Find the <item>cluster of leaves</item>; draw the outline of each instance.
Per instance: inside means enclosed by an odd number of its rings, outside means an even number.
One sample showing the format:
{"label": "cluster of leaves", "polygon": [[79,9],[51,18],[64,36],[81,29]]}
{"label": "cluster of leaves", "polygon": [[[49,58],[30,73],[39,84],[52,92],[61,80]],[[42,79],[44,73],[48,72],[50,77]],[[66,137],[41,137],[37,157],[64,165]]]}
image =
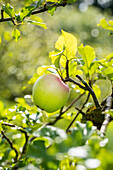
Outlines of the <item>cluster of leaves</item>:
{"label": "cluster of leaves", "polygon": [[[101,114],[97,109],[102,109],[97,107],[99,106],[102,107],[98,101],[98,100],[102,93],[99,86],[96,83],[96,81],[104,79],[110,82],[110,95],[112,92],[112,77],[113,54],[111,54],[102,60],[98,60],[95,55],[95,52],[93,48],[89,46],[83,46],[83,43],[77,48],[77,39],[73,35],[62,30],[62,34],[56,42],[55,45],[55,50],[49,53],[49,56],[51,59],[52,66],[43,66],[38,68],[35,74],[28,83],[33,84],[37,79],[41,75],[51,72],[59,74],[63,81],[67,82],[71,90],[75,90],[78,95],[78,99],[73,101],[70,105],[54,113],[50,114],[47,113],[34,106],[30,95],[25,96],[25,98],[16,98],[17,105],[9,109],[5,109],[3,104],[4,103],[0,102],[1,113],[0,115],[1,123],[0,121],[1,130],[0,143],[1,141],[0,150],[0,160],[1,168],[24,169],[75,169],[75,167],[79,169],[81,168],[88,169],[109,169],[113,167],[113,160],[112,162],[113,153],[108,151],[105,147],[108,140],[101,137],[101,132],[99,132],[97,128],[93,126],[92,122],[89,121],[84,124],[80,122],[80,117],[70,130],[70,124],[72,125],[73,120],[78,114],[77,109],[83,116],[89,104],[96,105],[96,109],[97,114]],[[77,101],[79,101],[80,97],[86,94],[86,101],[81,103],[80,104],[80,108],[74,108],[74,112],[69,110],[73,105]],[[112,110],[110,107],[109,111],[106,111],[106,114],[111,113],[112,117]],[[107,155],[106,162],[103,153]],[[86,112],[90,115],[91,110]],[[75,81],[78,77],[79,81]],[[83,106],[81,109],[81,104]],[[81,75],[81,77],[77,75]]]}
{"label": "cluster of leaves", "polygon": [[18,99],[18,104],[14,107],[7,110],[2,111],[1,117],[3,121],[0,122],[1,127],[0,146],[0,162],[1,168],[22,169],[59,169],[73,169],[77,168],[94,169],[101,167],[103,169],[107,168],[113,165],[112,159],[105,161],[103,157],[102,158],[103,152],[107,154],[108,158],[113,156],[113,153],[111,153],[105,148],[106,142],[107,144],[107,139],[102,139],[99,133],[90,121],[85,124],[81,124],[78,120],[75,125],[68,133],[63,129],[50,125],[45,124],[48,120],[47,116],[44,116],[45,113],[39,110],[32,106],[28,105],[28,100],[30,100],[30,96],[26,96],[26,101],[23,99]]}
{"label": "cluster of leaves", "polygon": [[[44,29],[47,29],[47,27],[42,18],[35,16],[34,15],[34,14],[41,13],[46,11],[51,15],[53,15],[56,10],[57,7],[61,6],[65,6],[67,4],[73,3],[77,0],[69,0],[65,2],[66,1],[60,0],[52,0],[48,1],[40,0],[36,1],[32,0],[33,1],[28,1],[28,5],[26,5],[19,11],[17,13],[13,6],[12,7],[9,3],[5,4],[2,5],[1,13],[1,17],[0,22],[9,21],[11,21],[14,25],[15,26],[13,31],[12,32],[12,36],[16,42],[20,37],[20,33],[19,29],[16,28],[20,26],[18,25],[27,24],[31,24],[36,25]],[[0,41],[1,43],[1,39],[0,37]]]}

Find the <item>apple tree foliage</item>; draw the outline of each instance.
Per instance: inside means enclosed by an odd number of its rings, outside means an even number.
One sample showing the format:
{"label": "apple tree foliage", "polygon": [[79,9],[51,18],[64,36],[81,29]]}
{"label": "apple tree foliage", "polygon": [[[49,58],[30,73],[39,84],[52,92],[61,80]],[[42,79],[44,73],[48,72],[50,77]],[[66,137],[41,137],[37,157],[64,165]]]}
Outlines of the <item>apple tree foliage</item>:
{"label": "apple tree foliage", "polygon": [[[48,73],[53,73],[60,76],[62,80],[69,86],[71,92],[69,100],[63,108],[51,114],[44,111],[34,105],[31,94],[25,95],[24,98],[16,98],[16,104],[10,108],[6,108],[1,100],[0,102],[0,169],[16,169],[25,170],[29,169],[60,170],[76,170],[83,169],[112,170],[113,166],[113,143],[112,145],[113,137],[113,125],[112,121],[113,117],[113,95],[112,91],[113,75],[113,53],[110,54],[103,59],[99,60],[95,54],[94,48],[88,45],[85,46],[82,44],[78,46],[77,42],[77,38],[68,32],[61,30],[61,34],[55,44],[55,48],[50,52],[48,57],[51,59],[51,65],[43,65],[37,68],[37,71],[29,81],[28,84],[34,84],[37,79],[42,75]],[[19,25],[25,23],[34,24],[46,29],[46,25],[41,18],[35,16],[37,14],[46,11],[52,15],[53,15],[57,7],[76,2],[73,0],[63,1],[56,0],[46,1],[40,0],[38,1],[30,0],[27,6],[23,7],[17,14],[14,8],[9,3],[2,6],[0,23],[9,21],[14,24],[14,30],[12,30],[12,36],[16,42],[20,37]],[[98,25],[113,32],[113,22],[102,19]],[[102,88],[102,82],[109,84],[108,94],[105,99],[102,96],[104,92]],[[76,92],[76,98],[72,97],[73,92]],[[1,38],[0,41],[2,43]]]}

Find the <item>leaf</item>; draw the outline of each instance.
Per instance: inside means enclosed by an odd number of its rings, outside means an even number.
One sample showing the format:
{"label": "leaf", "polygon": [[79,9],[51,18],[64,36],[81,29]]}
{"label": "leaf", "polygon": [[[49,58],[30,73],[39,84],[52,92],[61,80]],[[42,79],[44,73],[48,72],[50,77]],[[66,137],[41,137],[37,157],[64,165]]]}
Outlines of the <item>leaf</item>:
{"label": "leaf", "polygon": [[8,3],[5,5],[3,4],[2,8],[5,12],[7,14],[11,17],[13,17],[15,15],[14,8]]}
{"label": "leaf", "polygon": [[66,2],[70,4],[71,3],[73,3],[77,1],[78,0],[67,0]]}
{"label": "leaf", "polygon": [[1,42],[1,35],[0,37],[0,44]]}
{"label": "leaf", "polygon": [[28,150],[27,155],[30,157],[38,158],[43,159],[45,158],[46,160],[47,157],[45,145],[45,141],[41,140],[35,140],[33,143],[28,145]]}
{"label": "leaf", "polygon": [[79,69],[77,69],[77,62],[70,62],[69,65],[69,72],[70,76],[76,77],[77,73],[79,75],[83,73],[83,71]]}
{"label": "leaf", "polygon": [[76,57],[75,56],[75,55],[77,51],[77,41],[75,37],[71,34],[62,30],[62,34],[59,38],[55,44],[55,48],[60,51],[63,51],[64,50],[63,54],[67,57],[68,61],[69,60]]}
{"label": "leaf", "polygon": [[103,70],[102,71],[103,74],[107,76],[109,80],[113,80],[113,67],[109,67]]}
{"label": "leaf", "polygon": [[35,21],[31,20],[30,20],[26,22],[32,24],[37,25],[45,29],[47,29],[47,27],[45,23]]}
{"label": "leaf", "polygon": [[54,6],[51,7],[51,6],[46,7],[48,8],[48,13],[52,15],[50,16],[53,16],[55,11],[56,11],[56,7]]}
{"label": "leaf", "polygon": [[31,20],[39,22],[44,23],[43,19],[41,17],[33,15],[31,15],[30,18]]}
{"label": "leaf", "polygon": [[113,21],[109,21],[107,24],[107,21],[104,19],[106,18],[104,18],[100,20],[100,24],[97,25],[100,26],[105,29],[108,30],[113,31]]}
{"label": "leaf", "polygon": [[34,84],[38,78],[39,77],[37,73],[35,73],[34,72],[33,77],[32,76],[28,82],[29,86],[31,84]]}
{"label": "leaf", "polygon": [[95,94],[98,99],[101,97],[101,91],[98,85],[97,84],[93,84],[93,89]]}
{"label": "leaf", "polygon": [[92,61],[95,59],[95,52],[93,48],[89,46],[85,46],[84,48],[82,43],[78,48],[79,55],[80,53],[81,55],[82,56],[85,63],[84,67],[86,68],[85,71],[87,75],[89,72]]}
{"label": "leaf", "polygon": [[106,60],[110,60],[113,59],[113,52],[107,56],[106,59]]}
{"label": "leaf", "polygon": [[46,70],[51,69],[53,69],[54,71],[55,68],[51,66],[47,66],[43,65],[39,67],[38,66],[37,73],[39,75],[43,75],[44,74]]}
{"label": "leaf", "polygon": [[16,42],[17,42],[20,37],[20,31],[18,29],[14,29],[12,32],[12,36]]}
{"label": "leaf", "polygon": [[35,6],[27,6],[23,8],[20,13],[20,20],[23,21],[25,17],[26,17],[30,16],[31,12],[35,9]]}
{"label": "leaf", "polygon": [[90,68],[89,72],[91,76],[92,74],[93,76],[94,72],[95,74],[98,68],[99,67],[98,62],[93,62],[90,67]]}
{"label": "leaf", "polygon": [[59,55],[59,57],[55,60],[54,64],[56,68],[60,68],[60,61],[61,55]]}

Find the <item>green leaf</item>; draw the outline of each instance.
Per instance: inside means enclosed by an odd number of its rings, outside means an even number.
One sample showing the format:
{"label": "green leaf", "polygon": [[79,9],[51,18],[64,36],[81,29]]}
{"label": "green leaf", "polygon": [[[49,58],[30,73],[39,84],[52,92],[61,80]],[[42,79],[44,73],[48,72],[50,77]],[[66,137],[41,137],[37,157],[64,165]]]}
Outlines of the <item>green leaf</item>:
{"label": "green leaf", "polygon": [[28,156],[37,158],[41,158],[41,157],[45,156],[45,151],[46,153],[44,142],[45,144],[45,142],[41,140],[36,140],[38,141],[34,141],[33,144],[29,144],[28,147]]}
{"label": "green leaf", "polygon": [[30,18],[31,20],[39,22],[44,23],[43,19],[41,17],[33,15],[31,15]]}
{"label": "green leaf", "polygon": [[107,68],[106,68],[103,70],[102,71],[103,74],[107,76],[109,80],[113,80],[113,67],[109,67]]}
{"label": "green leaf", "polygon": [[45,23],[35,21],[31,20],[30,20],[26,22],[32,24],[37,25],[45,29],[47,29],[47,27]]}
{"label": "green leaf", "polygon": [[[77,41],[75,37],[71,34],[62,30],[62,34],[59,38],[55,44],[55,48],[60,51],[63,51],[64,50],[63,54],[65,55],[68,60],[72,59],[73,57],[74,59],[77,51]],[[64,48],[65,46],[65,50]]]}
{"label": "green leaf", "polygon": [[78,0],[67,0],[66,2],[70,4],[71,3],[73,3],[77,1]]}
{"label": "green leaf", "polygon": [[94,92],[95,93],[97,98],[99,99],[101,96],[101,91],[98,85],[97,84],[93,84],[93,88]]}
{"label": "green leaf", "polygon": [[100,24],[97,25],[100,26],[105,29],[108,30],[113,31],[113,21],[108,21],[108,24],[107,21],[104,19],[106,18],[104,18],[100,20]]}
{"label": "green leaf", "polygon": [[7,14],[11,17],[13,17],[15,15],[14,8],[8,3],[5,5],[3,4],[2,8],[5,12]]}
{"label": "green leaf", "polygon": [[41,65],[43,66],[38,67],[37,72],[37,74],[41,76],[42,75],[47,71],[45,70],[53,69],[54,71],[55,68],[51,66]]}
{"label": "green leaf", "polygon": [[77,74],[80,75],[84,72],[83,71],[79,69],[77,69],[77,62],[70,62],[69,65],[69,72],[70,76],[71,76],[75,77]]}
{"label": "green leaf", "polygon": [[[51,59],[52,64],[56,65],[56,62],[58,64],[57,62],[58,62],[57,58],[58,59],[59,58],[59,67],[60,65],[61,64],[64,68],[65,66],[66,60],[65,56],[62,55],[64,51],[63,49],[60,53],[59,50],[56,50],[54,51],[49,52],[49,56]],[[58,66],[58,65],[57,65],[57,66]]]}
{"label": "green leaf", "polygon": [[23,8],[20,13],[20,20],[23,21],[25,17],[26,17],[30,16],[31,12],[35,9],[35,6],[27,6]]}
{"label": "green leaf", "polygon": [[80,53],[85,63],[85,66],[84,64],[86,74],[88,74],[90,69],[90,67],[92,63],[92,62],[95,58],[95,52],[93,48],[89,46],[85,46],[85,48],[82,43],[78,48],[79,55]]}
{"label": "green leaf", "polygon": [[56,68],[60,68],[60,60],[61,56],[60,54],[58,58],[56,58],[56,59],[54,63],[54,64]]}
{"label": "green leaf", "polygon": [[17,42],[20,37],[20,31],[18,29],[14,29],[12,32],[12,36],[16,42]]}
{"label": "green leaf", "polygon": [[49,6],[47,7],[48,9],[48,13],[52,15],[50,16],[53,16],[55,11],[56,11],[56,7],[55,6],[53,7]]}
{"label": "green leaf", "polygon": [[90,67],[89,74],[92,76],[96,73],[98,68],[99,68],[99,64],[98,61],[94,61],[91,65]]}

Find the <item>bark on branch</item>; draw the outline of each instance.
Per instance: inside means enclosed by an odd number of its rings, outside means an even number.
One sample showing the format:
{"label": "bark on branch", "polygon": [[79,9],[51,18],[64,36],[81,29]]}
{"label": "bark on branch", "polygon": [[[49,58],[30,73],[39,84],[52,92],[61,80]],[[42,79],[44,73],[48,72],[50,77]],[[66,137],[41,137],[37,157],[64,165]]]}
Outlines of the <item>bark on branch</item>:
{"label": "bark on branch", "polygon": [[[108,114],[106,114],[105,117],[105,119],[102,125],[100,130],[101,136],[102,137],[104,137],[106,132],[107,127],[110,121],[111,116]],[[106,112],[110,110],[112,106],[112,96],[109,96],[106,100],[106,109],[105,110]]]}

